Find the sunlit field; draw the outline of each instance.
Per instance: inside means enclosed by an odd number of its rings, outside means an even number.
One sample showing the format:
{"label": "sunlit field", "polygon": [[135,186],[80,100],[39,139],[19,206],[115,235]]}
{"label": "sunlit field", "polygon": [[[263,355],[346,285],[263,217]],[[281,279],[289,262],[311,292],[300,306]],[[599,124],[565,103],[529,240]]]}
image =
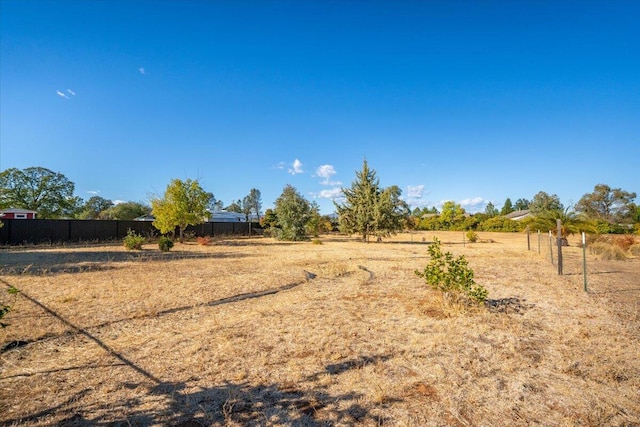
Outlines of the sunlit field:
{"label": "sunlit field", "polygon": [[[120,245],[1,248],[0,286],[14,286],[21,291],[0,335],[0,425],[81,425],[370,426],[523,426],[527,425],[596,426],[640,425],[640,258],[605,262],[588,253],[588,292],[584,291],[582,252],[575,237],[564,251],[564,276],[552,265],[547,240],[540,244],[533,235],[529,251],[525,233],[479,233],[479,243],[463,242],[463,232],[399,234],[381,243],[365,243],[343,236],[320,236],[321,244],[281,242],[265,237],[214,240],[210,246],[178,242],[170,253],[159,252],[157,244],[147,244],[142,251],[127,251]],[[490,291],[487,305],[471,308],[448,304],[415,273],[429,262],[427,247],[437,235],[446,251],[466,256],[478,282]]]}

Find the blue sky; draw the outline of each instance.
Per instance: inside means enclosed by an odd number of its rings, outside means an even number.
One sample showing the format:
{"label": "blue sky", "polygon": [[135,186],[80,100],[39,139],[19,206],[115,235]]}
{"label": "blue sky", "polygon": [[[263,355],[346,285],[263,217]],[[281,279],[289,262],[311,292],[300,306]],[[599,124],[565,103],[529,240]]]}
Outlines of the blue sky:
{"label": "blue sky", "polygon": [[330,213],[342,186],[350,186],[365,157],[383,186],[398,185],[411,206],[438,206],[451,199],[472,212],[481,211],[489,201],[500,208],[506,199],[532,198],[539,190],[558,195],[567,206],[601,183],[640,194],[640,1],[128,1],[0,0],[0,169],[41,166],[64,174],[76,184],[76,194],[85,199],[96,194],[111,200],[148,201],[151,196],[160,196],[172,178],[199,179],[203,187],[227,205],[257,187],[262,193],[263,208],[271,207],[288,183],[310,200],[318,201],[323,213]]}

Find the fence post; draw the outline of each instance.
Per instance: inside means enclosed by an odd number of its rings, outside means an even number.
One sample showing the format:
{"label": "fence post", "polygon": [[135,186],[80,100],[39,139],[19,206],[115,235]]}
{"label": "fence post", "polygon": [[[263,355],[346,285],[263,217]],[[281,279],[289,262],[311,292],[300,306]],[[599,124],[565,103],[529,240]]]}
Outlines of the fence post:
{"label": "fence post", "polygon": [[540,255],[541,251],[541,234],[540,230],[537,231],[538,237],[538,252]]}
{"label": "fence post", "polygon": [[562,246],[562,224],[560,219],[557,219],[557,236],[558,256],[557,254],[558,262],[558,274],[561,275],[563,274],[563,269]]}
{"label": "fence post", "polygon": [[582,232],[582,238],[583,258],[583,269],[584,287],[584,291],[588,293],[587,278],[587,271],[586,250],[586,239],[585,232]]}
{"label": "fence post", "polygon": [[530,229],[529,225],[526,226],[527,240],[527,246],[529,251],[531,250],[530,245]]}
{"label": "fence post", "polygon": [[551,231],[548,232],[549,236],[549,248],[551,264],[553,265],[554,264],[553,257],[553,250],[552,239],[552,235]]}

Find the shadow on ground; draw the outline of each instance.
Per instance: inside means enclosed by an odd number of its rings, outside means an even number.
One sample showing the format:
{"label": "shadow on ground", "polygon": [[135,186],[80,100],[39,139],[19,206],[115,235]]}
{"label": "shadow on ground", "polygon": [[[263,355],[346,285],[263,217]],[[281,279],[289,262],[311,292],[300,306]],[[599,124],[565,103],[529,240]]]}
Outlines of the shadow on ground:
{"label": "shadow on ground", "polygon": [[183,251],[162,252],[158,250],[145,249],[138,251],[69,251],[7,251],[2,252],[3,261],[0,270],[0,275],[39,275],[69,273],[78,273],[110,270],[118,268],[118,263],[129,262],[141,262],[160,261],[167,262],[188,259],[199,259],[242,258],[244,254],[230,253],[210,253]]}
{"label": "shadow on ground", "polygon": [[[96,403],[90,399],[91,389],[83,389],[56,405],[22,417],[0,421],[0,426],[5,426],[54,421],[57,426],[144,426],[157,425],[186,426],[223,425],[230,423],[246,426],[265,426],[272,425],[295,426],[322,426],[338,424],[349,425],[364,423],[384,424],[386,420],[384,416],[362,405],[362,395],[357,393],[332,393],[322,386],[318,387],[313,381],[323,374],[339,375],[351,369],[357,369],[390,357],[383,355],[372,355],[326,366],[324,370],[314,374],[299,383],[250,384],[246,382],[228,382],[208,388],[189,387],[188,383],[169,383],[157,381],[150,373],[141,383],[126,383],[121,386],[131,390],[130,397],[122,400]],[[145,373],[143,368],[136,366],[137,373]],[[154,409],[149,409],[149,401],[155,402]],[[84,399],[92,402],[83,404]],[[186,391],[188,387],[196,391]]]}

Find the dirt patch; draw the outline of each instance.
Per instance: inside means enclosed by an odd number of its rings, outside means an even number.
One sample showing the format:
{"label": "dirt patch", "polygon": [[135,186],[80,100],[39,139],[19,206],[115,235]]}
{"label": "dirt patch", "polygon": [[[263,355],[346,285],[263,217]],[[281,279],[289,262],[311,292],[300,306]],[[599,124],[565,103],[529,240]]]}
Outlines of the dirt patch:
{"label": "dirt patch", "polygon": [[[527,250],[524,234],[480,233],[480,243],[463,242],[461,233],[416,233],[393,237],[389,243],[368,244],[335,235],[322,240],[324,244],[284,243],[261,237],[217,242],[210,246],[179,244],[167,257],[151,244],[138,254],[115,246],[2,250],[1,284],[22,290],[14,309],[5,320],[12,325],[0,331],[0,424],[5,425],[257,425],[389,425],[632,425],[640,423],[637,393],[640,383],[638,311],[640,272],[637,258],[615,263],[588,258],[589,293],[583,290],[581,250],[570,243],[565,252],[565,275],[559,276],[544,247]],[[467,257],[478,282],[490,290],[488,305],[471,310],[448,305],[414,273],[428,263],[427,246],[437,234],[446,250]]]}

